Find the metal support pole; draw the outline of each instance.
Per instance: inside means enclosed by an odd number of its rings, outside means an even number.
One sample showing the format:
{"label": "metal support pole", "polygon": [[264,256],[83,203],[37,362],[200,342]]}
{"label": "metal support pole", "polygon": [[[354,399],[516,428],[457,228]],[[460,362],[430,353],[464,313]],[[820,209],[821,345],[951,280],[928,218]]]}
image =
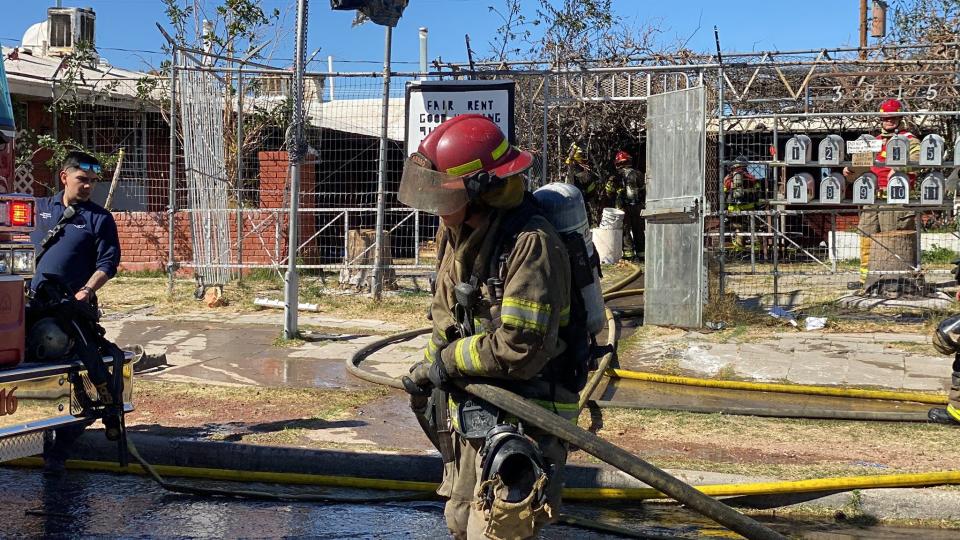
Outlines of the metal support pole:
{"label": "metal support pole", "polygon": [[778,294],[779,290],[779,252],[780,236],[778,227],[780,226],[780,216],[779,212],[774,212],[775,224],[772,229],[773,235],[773,306],[779,306]]}
{"label": "metal support pole", "polygon": [[392,27],[386,25],[385,33],[383,76],[382,114],[379,155],[379,165],[377,195],[377,208],[375,237],[376,249],[374,257],[373,281],[371,285],[371,291],[375,301],[379,301],[382,295],[383,253],[385,198],[388,152],[389,97],[390,87]]}
{"label": "metal support pole", "polygon": [[172,54],[170,82],[169,125],[169,158],[168,181],[168,207],[167,211],[168,223],[168,255],[167,266],[168,280],[167,295],[172,297],[174,290],[174,275],[176,270],[174,244],[175,230],[176,190],[176,154],[177,140],[176,131],[177,121],[176,117],[177,113],[176,79],[177,75],[177,51],[174,47]]}
{"label": "metal support pole", "polygon": [[414,247],[415,245],[414,254],[414,264],[419,266],[420,262],[420,247],[421,243],[420,234],[421,234],[420,227],[420,214],[419,210],[414,210]]}
{"label": "metal support pole", "polygon": [[420,79],[422,80],[426,79],[426,74],[429,70],[428,65],[428,31],[427,27],[419,27],[419,67],[421,74]]}
{"label": "metal support pole", "polygon": [[[329,88],[329,101],[334,101],[335,97],[335,78],[332,76],[328,76],[327,80]],[[328,72],[332,74],[334,71],[334,61],[332,55],[328,55]]]}
{"label": "metal support pole", "polygon": [[542,134],[541,169],[541,186],[545,185],[549,183],[548,168],[548,132],[550,95],[551,87],[551,74],[547,73],[545,76],[543,91],[543,111]]}
{"label": "metal support pole", "polygon": [[722,66],[719,71],[718,82],[719,86],[718,91],[718,154],[717,158],[718,170],[719,234],[720,245],[719,256],[719,298],[724,298],[726,282],[725,273],[725,237],[727,216],[724,189],[724,154],[725,150],[724,137],[724,92],[723,71]]}
{"label": "metal support pole", "polygon": [[751,272],[756,273],[756,243],[755,216],[751,214],[748,216],[749,220],[750,244],[750,250]]}
{"label": "metal support pole", "polygon": [[285,278],[285,299],[284,336],[288,339],[295,339],[298,334],[298,311],[299,281],[296,260],[299,241],[298,213],[300,189],[300,181],[305,143],[303,127],[304,119],[304,74],[306,59],[308,0],[298,0],[295,46],[293,97],[294,102],[291,141],[288,137],[290,201],[287,270]]}
{"label": "metal support pole", "polygon": [[836,234],[837,230],[837,213],[833,212],[831,215],[831,230],[830,234],[831,242],[831,255],[832,263],[831,265],[833,274],[837,272],[838,257],[837,244],[837,238]]}
{"label": "metal support pole", "polygon": [[867,57],[867,53],[866,49],[867,45],[867,27],[868,15],[867,0],[860,0],[860,15],[859,38],[859,43],[860,49],[859,58],[864,61]]}
{"label": "metal support pole", "polygon": [[[237,114],[236,139],[236,176],[235,183],[237,215],[236,217],[237,245],[237,264],[243,265],[243,214],[242,191],[242,182],[243,160],[242,153],[244,136],[243,127],[243,80],[242,63],[238,72],[237,79],[237,93],[238,97]],[[238,271],[238,281],[242,281],[242,266]]]}
{"label": "metal support pole", "polygon": [[915,265],[918,269],[918,271],[922,269],[922,216],[920,212],[915,212],[914,216],[916,232],[916,244]]}

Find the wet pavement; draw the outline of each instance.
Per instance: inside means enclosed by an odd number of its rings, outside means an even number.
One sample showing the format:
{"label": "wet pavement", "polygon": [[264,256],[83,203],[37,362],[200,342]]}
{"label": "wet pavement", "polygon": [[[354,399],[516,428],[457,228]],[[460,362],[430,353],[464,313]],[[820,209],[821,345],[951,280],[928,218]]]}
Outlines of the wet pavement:
{"label": "wet pavement", "polygon": [[[0,513],[4,537],[76,538],[81,537],[172,537],[207,538],[268,537],[355,538],[441,538],[447,535],[440,501],[420,501],[371,504],[344,504],[259,501],[196,497],[168,493],[147,478],[69,471],[63,478],[50,478],[35,470],[0,469],[0,485],[6,486]],[[659,524],[643,525],[653,515],[641,509],[631,513],[628,509],[583,508],[579,515],[616,521],[621,526],[640,525],[650,534],[679,534],[688,538],[713,536],[724,532],[708,523],[702,531],[697,525],[685,524],[673,529]],[[546,529],[540,537],[548,539],[576,538],[595,539],[620,538],[567,526],[555,525]]]}
{"label": "wet pavement", "polygon": [[[266,538],[289,537],[332,538],[448,538],[442,512],[442,502],[432,500],[382,503],[325,503],[262,501],[181,495],[166,492],[151,480],[141,477],[68,471],[65,476],[51,479],[37,470],[0,468],[0,485],[4,486],[4,504],[0,505],[0,520],[3,537],[52,538]],[[564,513],[631,529],[649,538],[732,538],[731,533],[698,515],[672,505],[627,505],[620,503],[615,506],[565,505]],[[828,539],[917,539],[941,540],[960,537],[960,531],[882,527],[867,522],[776,520],[763,518],[769,525],[793,538]],[[565,525],[553,525],[544,529],[540,539],[599,539],[622,537]],[[241,489],[288,490],[293,488],[242,485]],[[365,494],[357,491],[338,494],[361,498]],[[294,488],[301,494],[308,488]]]}

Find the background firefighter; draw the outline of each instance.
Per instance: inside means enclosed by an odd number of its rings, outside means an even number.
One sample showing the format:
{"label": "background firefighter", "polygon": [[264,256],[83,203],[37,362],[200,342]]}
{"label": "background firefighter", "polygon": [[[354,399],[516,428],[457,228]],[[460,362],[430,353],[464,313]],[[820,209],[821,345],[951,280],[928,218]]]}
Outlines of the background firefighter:
{"label": "background firefighter", "polygon": [[[884,163],[886,158],[887,144],[894,135],[904,135],[909,141],[909,161],[919,161],[920,142],[913,134],[903,128],[903,117],[894,115],[904,111],[904,105],[897,99],[888,99],[881,104],[881,129],[879,137],[883,142],[882,149],[874,160],[879,163]],[[871,235],[879,233],[900,230],[916,230],[916,213],[908,211],[879,211],[880,205],[863,206],[859,219],[859,227],[862,232]],[[876,165],[869,168],[844,167],[843,175],[852,181],[868,170],[877,176],[877,189],[876,196],[878,200],[885,200],[888,181],[895,169],[881,165]],[[870,238],[861,234],[860,243],[860,284],[865,286],[869,266]],[[909,168],[904,168],[900,171],[908,173],[909,186],[912,190],[916,182],[916,174]]]}
{"label": "background firefighter", "polygon": [[[570,419],[577,415],[577,395],[550,376],[550,363],[562,354],[561,328],[569,319],[571,279],[567,251],[555,230],[534,209],[523,187],[522,173],[529,168],[533,157],[512,147],[494,123],[479,115],[463,115],[447,121],[436,128],[406,162],[398,197],[405,204],[440,216],[443,224],[436,291],[430,309],[434,329],[423,358],[404,381],[416,415],[444,458],[444,475],[438,494],[448,499],[444,510],[448,528],[455,538],[528,538],[552,519],[559,506],[567,444],[530,426],[523,426],[526,435],[519,435],[493,407],[458,391],[448,381],[461,377],[485,377]],[[524,446],[528,449],[519,453],[528,465],[526,489],[518,489],[496,471],[495,448]],[[501,437],[512,437],[510,445],[501,444]]]}
{"label": "background firefighter", "polygon": [[[758,206],[760,195],[760,183],[757,177],[749,172],[746,157],[738,156],[735,164],[731,165],[728,173],[723,180],[724,199],[726,203],[727,212],[738,212],[756,210]],[[744,228],[744,220],[751,218],[731,215],[728,219],[733,237],[731,243],[731,249],[735,257],[741,256],[748,248],[741,233]],[[753,250],[753,245],[748,247]]]}
{"label": "background firefighter", "polygon": [[587,157],[581,148],[576,144],[571,144],[565,163],[567,167],[565,182],[574,185],[580,190],[587,208],[588,216],[591,221],[591,226],[599,226],[603,207],[600,202],[601,192],[600,178],[589,168]]}
{"label": "background firefighter", "polygon": [[645,242],[645,221],[641,213],[645,207],[646,189],[645,183],[640,174],[632,165],[632,156],[628,153],[621,150],[616,155],[614,160],[617,173],[615,179],[618,186],[619,206],[625,213],[625,229],[624,240],[629,235],[635,259],[640,259],[644,256]]}

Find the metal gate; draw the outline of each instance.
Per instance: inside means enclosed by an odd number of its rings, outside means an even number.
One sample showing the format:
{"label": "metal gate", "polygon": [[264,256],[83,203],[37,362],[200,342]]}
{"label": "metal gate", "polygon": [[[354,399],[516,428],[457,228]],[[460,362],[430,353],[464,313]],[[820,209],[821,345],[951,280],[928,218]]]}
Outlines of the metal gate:
{"label": "metal gate", "polygon": [[704,302],[705,264],[703,253],[703,210],[705,178],[705,88],[702,86],[648,97],[647,175],[645,269],[644,324],[677,326],[697,328],[701,326]]}

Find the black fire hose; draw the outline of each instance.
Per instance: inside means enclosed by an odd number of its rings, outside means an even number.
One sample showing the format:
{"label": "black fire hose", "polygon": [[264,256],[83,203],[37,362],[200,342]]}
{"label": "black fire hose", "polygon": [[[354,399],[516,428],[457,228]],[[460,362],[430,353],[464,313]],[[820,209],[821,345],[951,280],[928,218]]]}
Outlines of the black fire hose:
{"label": "black fire hose", "polygon": [[[740,513],[721,502],[704,494],[666,472],[560,417],[528,402],[515,394],[501,388],[468,380],[456,380],[457,384],[466,391],[523,420],[579,448],[656,489],[707,517],[751,540],[784,539],[782,535],[751,518]],[[359,368],[359,364],[374,352],[390,344],[432,331],[431,326],[396,334],[366,345],[351,356],[345,364],[348,372],[364,380],[396,388],[404,389],[399,379],[372,373]]]}

